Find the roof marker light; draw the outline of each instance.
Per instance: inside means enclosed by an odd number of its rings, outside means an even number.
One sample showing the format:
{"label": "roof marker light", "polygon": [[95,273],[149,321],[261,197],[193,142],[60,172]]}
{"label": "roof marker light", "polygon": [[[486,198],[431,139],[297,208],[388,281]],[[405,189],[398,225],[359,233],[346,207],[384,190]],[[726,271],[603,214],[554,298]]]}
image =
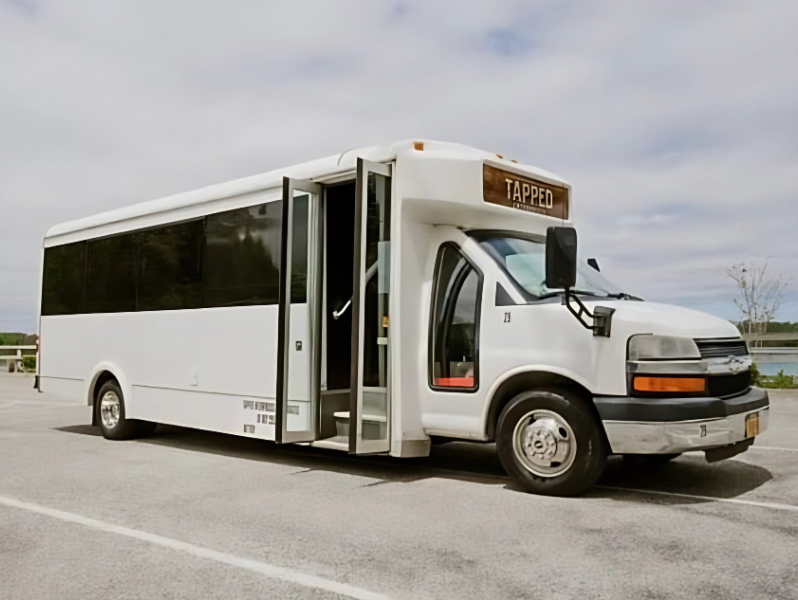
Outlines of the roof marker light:
{"label": "roof marker light", "polygon": [[415,150],[418,151],[423,151],[424,149],[424,142],[422,141],[414,141],[413,145]]}

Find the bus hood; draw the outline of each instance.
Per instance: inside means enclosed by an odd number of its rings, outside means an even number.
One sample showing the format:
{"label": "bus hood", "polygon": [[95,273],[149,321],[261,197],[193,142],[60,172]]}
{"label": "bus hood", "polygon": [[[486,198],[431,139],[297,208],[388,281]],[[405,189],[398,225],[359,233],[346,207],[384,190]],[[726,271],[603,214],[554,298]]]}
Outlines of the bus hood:
{"label": "bus hood", "polygon": [[672,305],[649,302],[629,301],[603,301],[597,300],[593,306],[605,306],[616,310],[612,318],[612,330],[623,334],[650,333],[660,335],[669,335],[696,338],[739,338],[740,334],[736,327],[729,321],[701,312]]}

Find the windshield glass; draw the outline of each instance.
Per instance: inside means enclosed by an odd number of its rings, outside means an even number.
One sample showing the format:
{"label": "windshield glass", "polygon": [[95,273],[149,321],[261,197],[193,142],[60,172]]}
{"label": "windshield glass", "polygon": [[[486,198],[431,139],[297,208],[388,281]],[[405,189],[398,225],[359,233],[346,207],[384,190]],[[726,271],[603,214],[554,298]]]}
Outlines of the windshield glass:
{"label": "windshield glass", "polygon": [[[527,239],[500,234],[495,236],[480,237],[479,244],[509,275],[521,288],[534,297],[541,298],[557,294],[562,290],[550,289],[545,286],[545,244]],[[578,261],[576,283],[573,292],[600,297],[618,296],[622,291],[607,280],[601,273],[582,261]]]}

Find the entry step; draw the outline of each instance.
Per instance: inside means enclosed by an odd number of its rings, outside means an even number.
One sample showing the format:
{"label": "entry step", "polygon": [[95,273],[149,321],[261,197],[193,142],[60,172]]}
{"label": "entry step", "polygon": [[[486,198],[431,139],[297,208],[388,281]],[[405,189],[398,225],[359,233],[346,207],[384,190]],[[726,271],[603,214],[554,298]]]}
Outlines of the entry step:
{"label": "entry step", "polygon": [[[363,414],[362,421],[369,421],[373,422],[386,423],[388,419],[384,416]],[[341,411],[339,412],[334,412],[333,414],[336,419],[350,419],[350,411]]]}
{"label": "entry step", "polygon": [[310,444],[312,447],[336,450],[344,451],[347,452],[349,448],[349,439],[347,436],[339,435],[328,439],[315,441]]}
{"label": "entry step", "polygon": [[[387,439],[387,418],[381,415],[367,414],[362,415],[362,438],[365,440],[370,440]],[[350,423],[350,411],[340,411],[332,413],[335,419],[337,437],[349,437]]]}

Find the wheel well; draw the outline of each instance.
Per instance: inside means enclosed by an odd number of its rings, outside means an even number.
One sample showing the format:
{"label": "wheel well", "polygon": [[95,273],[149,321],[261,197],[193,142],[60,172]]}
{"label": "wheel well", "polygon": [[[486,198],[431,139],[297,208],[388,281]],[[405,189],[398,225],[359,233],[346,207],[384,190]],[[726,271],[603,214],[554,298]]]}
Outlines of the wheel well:
{"label": "wheel well", "polygon": [[598,413],[591,399],[592,395],[585,387],[566,377],[548,372],[527,372],[515,375],[509,378],[501,384],[492,397],[487,419],[487,434],[490,441],[494,441],[496,428],[499,417],[503,409],[510,400],[523,391],[560,389],[570,390],[584,398],[598,418]]}
{"label": "wheel well", "polygon": [[[93,408],[96,407],[99,392],[103,385],[109,381],[114,381],[118,384],[117,378],[109,371],[104,371],[100,373],[95,382],[91,394],[91,404]],[[93,409],[92,414],[92,425],[97,426],[97,415],[96,410]]]}

